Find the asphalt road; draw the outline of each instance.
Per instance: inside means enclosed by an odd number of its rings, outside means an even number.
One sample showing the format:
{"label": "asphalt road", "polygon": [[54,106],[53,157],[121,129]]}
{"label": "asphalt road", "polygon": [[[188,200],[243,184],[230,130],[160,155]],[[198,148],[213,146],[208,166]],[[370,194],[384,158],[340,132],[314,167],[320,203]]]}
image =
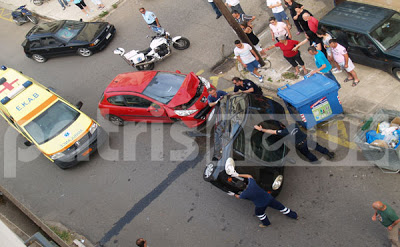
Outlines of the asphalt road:
{"label": "asphalt road", "polygon": [[[4,169],[0,169],[0,182],[36,214],[45,220],[57,221],[86,236],[93,242],[109,246],[133,246],[136,239],[142,237],[148,239],[150,246],[379,246],[388,246],[385,229],[370,219],[373,212],[370,206],[374,200],[382,200],[391,204],[400,212],[399,190],[396,185],[398,174],[385,174],[365,161],[356,151],[319,138],[320,142],[338,153],[334,162],[324,160],[321,166],[310,166],[292,151],[291,156],[297,161],[297,165],[287,167],[285,174],[285,183],[279,200],[300,214],[300,221],[291,220],[270,209],[266,210],[273,225],[265,229],[258,229],[258,219],[253,215],[253,206],[250,202],[237,200],[226,195],[202,180],[202,172],[209,156],[207,138],[189,138],[183,133],[188,130],[182,126],[157,124],[149,125],[131,123],[119,129],[97,117],[104,128],[111,133],[109,146],[102,149],[91,161],[65,171],[54,166],[42,156],[38,156],[33,147],[27,149],[12,131],[8,131],[4,121],[0,121],[0,154],[8,162],[16,154],[9,151],[18,149],[19,160],[16,164],[16,178],[4,178]],[[20,45],[26,32],[32,27],[29,23],[20,27],[0,19],[0,63],[20,70],[44,84],[55,88],[60,95],[72,102],[84,101],[83,111],[96,119],[97,113],[97,103],[104,88],[118,73],[133,71],[122,59],[111,53],[118,46],[128,49],[145,48],[149,42],[144,35],[151,34],[136,10],[142,2],[125,2],[107,19],[117,26],[117,35],[108,48],[90,58],[75,56],[50,59],[44,64],[39,64],[25,57]],[[182,73],[204,71],[203,75],[209,77],[210,57],[219,56],[219,45],[228,39],[234,39],[233,33],[222,20],[216,20],[211,8],[206,1],[182,1],[147,3],[149,9],[157,13],[162,23],[171,34],[184,36],[190,39],[192,45],[188,50],[182,51],[173,50],[174,54],[166,60],[156,65],[156,69],[173,71],[179,69]],[[336,121],[322,129],[333,135],[340,135]],[[345,122],[347,133],[350,137],[357,128],[353,124]],[[178,7],[187,11],[177,11]]]}

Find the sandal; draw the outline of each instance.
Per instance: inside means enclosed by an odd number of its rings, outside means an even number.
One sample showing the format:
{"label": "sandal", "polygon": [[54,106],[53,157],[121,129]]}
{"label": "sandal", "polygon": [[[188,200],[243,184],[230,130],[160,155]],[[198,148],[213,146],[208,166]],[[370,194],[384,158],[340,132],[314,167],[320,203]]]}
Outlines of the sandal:
{"label": "sandal", "polygon": [[344,82],[348,82],[354,80],[354,78],[348,79],[350,78],[346,78],[344,81]]}
{"label": "sandal", "polygon": [[357,86],[360,81],[354,82],[356,81],[353,81],[352,86],[353,87]]}

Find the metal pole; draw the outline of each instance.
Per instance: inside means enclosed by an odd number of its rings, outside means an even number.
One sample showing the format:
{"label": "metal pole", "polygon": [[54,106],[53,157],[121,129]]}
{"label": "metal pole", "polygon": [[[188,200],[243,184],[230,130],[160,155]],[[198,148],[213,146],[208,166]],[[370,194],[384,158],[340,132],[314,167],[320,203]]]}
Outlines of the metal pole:
{"label": "metal pole", "polygon": [[258,51],[255,48],[236,20],[234,18],[231,13],[222,1],[223,0],[213,0],[215,4],[218,8],[227,21],[228,23],[233,29],[236,33],[240,40],[245,43],[248,43],[256,53],[259,58],[259,62],[261,66],[265,66],[265,63]]}

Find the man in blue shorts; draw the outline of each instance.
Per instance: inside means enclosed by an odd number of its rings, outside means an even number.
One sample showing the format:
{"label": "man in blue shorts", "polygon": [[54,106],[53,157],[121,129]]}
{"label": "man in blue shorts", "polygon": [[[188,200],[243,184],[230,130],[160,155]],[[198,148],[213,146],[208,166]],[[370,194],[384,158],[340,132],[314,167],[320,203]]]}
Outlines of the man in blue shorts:
{"label": "man in blue shorts", "polygon": [[244,178],[248,180],[247,186],[240,195],[238,195],[232,192],[228,192],[228,195],[234,196],[239,199],[245,199],[249,200],[253,202],[255,206],[255,213],[256,215],[262,223],[258,227],[265,228],[271,224],[266,214],[265,215],[265,210],[269,207],[274,208],[272,209],[278,210],[283,214],[293,219],[298,219],[297,212],[293,211],[286,207],[267,192],[258,186],[256,182],[252,176],[248,174],[239,174],[236,176]]}
{"label": "man in blue shorts", "polygon": [[235,43],[236,47],[235,46],[234,53],[236,58],[243,66],[245,68],[254,76],[258,78],[261,83],[263,82],[263,77],[259,73],[257,69],[261,67],[258,61],[260,59],[250,45],[246,43],[241,43],[241,41],[236,39]]}
{"label": "man in blue shorts", "polygon": [[319,50],[318,50],[313,46],[312,46],[308,48],[308,51],[310,55],[314,56],[315,63],[318,69],[312,71],[308,74],[312,75],[319,72],[321,73],[328,78],[336,82],[340,88],[341,86],[331,71],[332,67],[328,60],[323,53]]}
{"label": "man in blue shorts", "polygon": [[151,28],[153,32],[158,33],[162,30],[162,28],[157,17],[156,16],[153,12],[147,11],[143,8],[143,7],[139,9],[139,10],[146,23],[147,23],[149,28]]}
{"label": "man in blue shorts", "polygon": [[209,106],[212,107],[216,105],[223,96],[227,95],[227,93],[226,92],[221,90],[217,90],[213,87],[210,87],[207,91],[209,92],[208,101]]}
{"label": "man in blue shorts", "polygon": [[266,0],[267,6],[271,9],[274,16],[278,22],[284,22],[286,23],[288,28],[291,29],[291,25],[282,5],[282,4],[281,0]]}

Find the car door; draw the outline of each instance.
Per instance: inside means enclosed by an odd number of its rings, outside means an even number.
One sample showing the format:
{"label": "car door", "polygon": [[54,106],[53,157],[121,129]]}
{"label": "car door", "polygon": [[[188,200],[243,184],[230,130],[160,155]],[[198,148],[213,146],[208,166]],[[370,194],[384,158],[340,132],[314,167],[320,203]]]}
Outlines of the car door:
{"label": "car door", "polygon": [[385,56],[379,48],[371,41],[369,37],[363,34],[358,33],[354,32],[347,32],[349,46],[348,51],[350,57],[354,62],[366,65],[375,68],[384,69],[385,63]]}
{"label": "car door", "polygon": [[126,111],[128,118],[133,121],[163,121],[169,119],[163,107],[159,104],[150,100],[145,98],[138,94],[133,94],[129,95],[127,94],[122,96],[124,96],[127,108]]}
{"label": "car door", "polygon": [[46,57],[52,57],[67,54],[69,53],[69,49],[63,43],[51,36],[46,37],[40,38],[40,49],[37,50],[40,51],[39,55],[40,54]]}

